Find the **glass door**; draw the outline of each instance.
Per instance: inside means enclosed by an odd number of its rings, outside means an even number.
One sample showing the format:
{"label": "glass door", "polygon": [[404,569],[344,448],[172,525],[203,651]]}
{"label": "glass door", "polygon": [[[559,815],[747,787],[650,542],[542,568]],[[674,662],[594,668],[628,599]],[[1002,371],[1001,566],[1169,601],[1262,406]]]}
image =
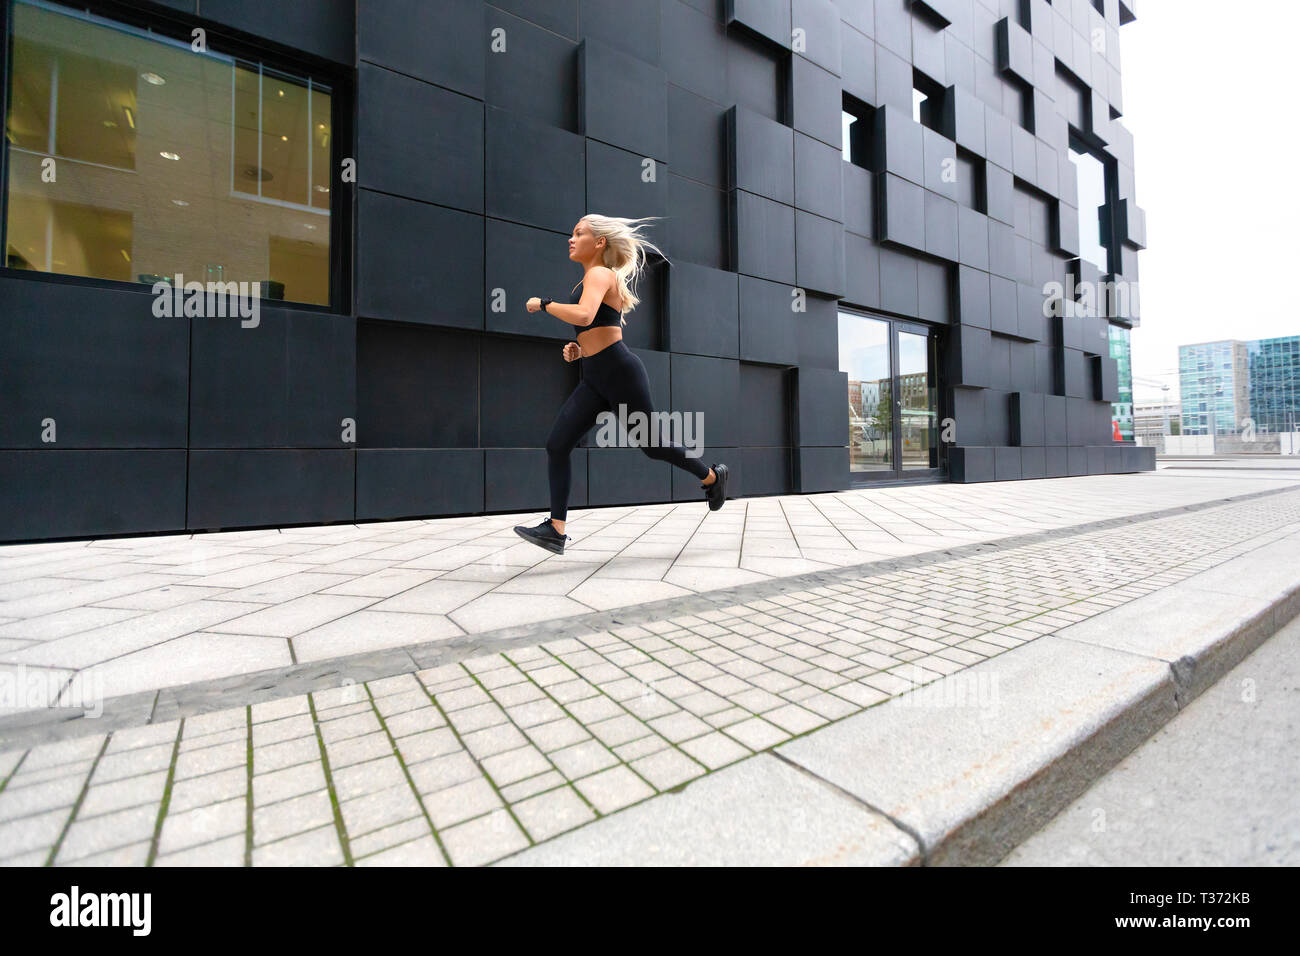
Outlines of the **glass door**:
{"label": "glass door", "polygon": [[850,472],[855,483],[941,474],[943,466],[938,439],[940,417],[938,376],[940,343],[937,332],[921,324],[848,312],[839,312],[840,369],[848,374]]}

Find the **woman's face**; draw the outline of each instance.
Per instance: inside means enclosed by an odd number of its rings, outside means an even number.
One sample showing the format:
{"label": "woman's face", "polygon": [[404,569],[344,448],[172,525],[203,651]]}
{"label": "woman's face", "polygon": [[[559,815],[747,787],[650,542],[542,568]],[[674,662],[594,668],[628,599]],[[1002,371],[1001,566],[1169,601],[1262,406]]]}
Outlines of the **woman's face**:
{"label": "woman's face", "polygon": [[598,242],[586,220],[580,220],[575,226],[569,241],[569,256],[571,260],[583,262],[589,261],[604,249],[604,241]]}

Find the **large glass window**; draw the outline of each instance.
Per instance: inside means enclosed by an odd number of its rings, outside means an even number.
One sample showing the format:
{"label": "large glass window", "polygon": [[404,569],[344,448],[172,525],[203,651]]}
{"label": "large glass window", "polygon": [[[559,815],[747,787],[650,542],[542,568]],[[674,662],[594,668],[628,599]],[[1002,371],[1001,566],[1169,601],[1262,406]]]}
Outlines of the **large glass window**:
{"label": "large glass window", "polygon": [[919,324],[843,312],[839,314],[840,369],[848,374],[850,471],[872,479],[940,468],[938,441],[938,340],[932,331]]}
{"label": "large glass window", "polygon": [[1077,170],[1079,239],[1081,258],[1093,264],[1103,274],[1112,273],[1109,251],[1110,235],[1104,224],[1109,222],[1109,206],[1105,167],[1099,159],[1087,152],[1077,152],[1071,147],[1069,155]]}
{"label": "large glass window", "polygon": [[330,304],[331,90],[310,77],[275,71],[262,64],[212,52],[194,52],[191,44],[36,0],[15,0],[12,22],[11,95],[7,118],[9,162],[6,264],[12,268],[151,284],[158,280],[260,282],[263,297],[324,305]]}
{"label": "large glass window", "polygon": [[890,344],[890,326],[888,322],[840,312],[839,319],[840,369],[848,374],[850,472],[893,471],[893,425]]}
{"label": "large glass window", "polygon": [[933,378],[935,337],[906,331],[900,329],[898,333],[898,385],[901,434],[899,447],[902,469],[928,469],[936,465],[933,454],[936,450],[937,426],[937,392]]}
{"label": "large glass window", "polygon": [[1117,362],[1118,401],[1112,403],[1112,415],[1114,420],[1118,422],[1121,438],[1125,441],[1134,441],[1134,434],[1131,355],[1131,330],[1111,323],[1109,327],[1109,353]]}

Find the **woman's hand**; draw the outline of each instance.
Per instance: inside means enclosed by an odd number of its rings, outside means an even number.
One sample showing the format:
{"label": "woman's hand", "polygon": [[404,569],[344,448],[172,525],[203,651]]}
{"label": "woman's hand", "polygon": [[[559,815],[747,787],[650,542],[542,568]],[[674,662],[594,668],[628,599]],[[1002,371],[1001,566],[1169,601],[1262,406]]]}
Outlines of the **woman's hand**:
{"label": "woman's hand", "polygon": [[541,306],[541,301],[540,297],[530,297],[526,303],[526,308],[528,312],[535,312],[540,310]]}
{"label": "woman's hand", "polygon": [[575,342],[568,342],[564,347],[563,352],[563,356],[566,362],[573,362],[581,357],[581,347]]}

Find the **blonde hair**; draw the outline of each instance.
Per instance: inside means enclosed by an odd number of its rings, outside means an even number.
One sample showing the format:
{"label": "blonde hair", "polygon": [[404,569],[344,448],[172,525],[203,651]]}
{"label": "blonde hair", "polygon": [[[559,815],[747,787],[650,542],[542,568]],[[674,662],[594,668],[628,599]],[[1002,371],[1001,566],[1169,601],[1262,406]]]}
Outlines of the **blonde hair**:
{"label": "blonde hair", "polygon": [[608,240],[600,263],[616,272],[623,308],[620,312],[620,323],[626,325],[625,315],[635,309],[640,300],[633,290],[633,286],[638,282],[646,267],[646,249],[652,249],[667,261],[666,255],[652,242],[642,235],[640,224],[664,217],[623,218],[590,213],[579,220],[587,222],[596,240],[602,237]]}

